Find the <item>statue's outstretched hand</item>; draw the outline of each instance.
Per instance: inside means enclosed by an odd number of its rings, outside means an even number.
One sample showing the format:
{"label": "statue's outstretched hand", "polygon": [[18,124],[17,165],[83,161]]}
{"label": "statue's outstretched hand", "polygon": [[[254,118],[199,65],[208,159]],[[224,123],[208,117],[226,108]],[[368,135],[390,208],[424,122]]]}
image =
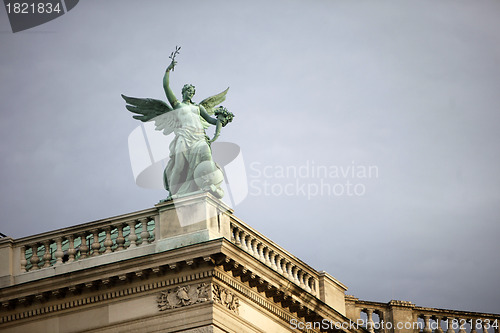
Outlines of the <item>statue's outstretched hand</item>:
{"label": "statue's outstretched hand", "polygon": [[167,67],[166,71],[168,72],[174,69],[174,68],[177,63],[175,60],[172,60],[172,61],[168,67]]}

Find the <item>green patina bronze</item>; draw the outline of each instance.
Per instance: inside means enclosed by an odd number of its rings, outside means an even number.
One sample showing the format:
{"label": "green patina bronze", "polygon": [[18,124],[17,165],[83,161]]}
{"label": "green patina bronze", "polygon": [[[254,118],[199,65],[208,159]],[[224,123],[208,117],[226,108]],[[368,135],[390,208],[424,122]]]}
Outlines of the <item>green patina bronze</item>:
{"label": "green patina bronze", "polygon": [[[170,159],[164,171],[164,187],[170,194],[169,199],[202,191],[209,192],[219,198],[223,198],[224,192],[220,186],[223,180],[222,169],[213,161],[210,144],[218,138],[222,127],[232,121],[234,115],[222,106],[216,107],[224,101],[229,88],[218,94],[205,99],[197,105],[192,100],[195,93],[195,87],[190,84],[183,85],[182,94],[182,102],[177,99],[170,87],[169,75],[176,65],[175,56],[179,53],[180,47],[176,47],[175,51],[170,55],[171,63],[167,68],[163,80],[163,85],[169,105],[163,101],[149,98],[137,98],[121,95],[127,103],[126,107],[129,111],[139,114],[132,117],[143,122],[154,121],[157,129],[167,135],[174,132],[176,136],[170,145]],[[207,136],[205,130],[211,125],[216,125],[215,136],[211,139]]]}

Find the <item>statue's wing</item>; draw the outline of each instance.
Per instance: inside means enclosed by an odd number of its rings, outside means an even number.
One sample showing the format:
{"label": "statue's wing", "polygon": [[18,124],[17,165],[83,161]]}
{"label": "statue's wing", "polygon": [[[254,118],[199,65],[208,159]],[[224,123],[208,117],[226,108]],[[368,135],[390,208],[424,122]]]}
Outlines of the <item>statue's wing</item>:
{"label": "statue's wing", "polygon": [[127,103],[126,108],[133,113],[141,114],[133,116],[134,119],[137,119],[143,122],[155,121],[156,129],[162,131],[166,135],[172,133],[175,128],[180,128],[182,125],[177,118],[175,112],[169,112],[173,109],[163,101],[149,98],[137,98],[121,95]]}
{"label": "statue's wing", "polygon": [[226,99],[226,95],[228,91],[229,87],[227,89],[216,95],[209,97],[205,99],[201,102],[199,104],[203,106],[209,115],[213,115],[214,113],[214,107],[218,105],[224,101]]}
{"label": "statue's wing", "polygon": [[122,94],[121,96],[127,102],[126,108],[130,111],[134,113],[141,114],[133,116],[134,119],[137,119],[143,122],[151,121],[154,118],[172,110],[173,109],[163,101],[149,98],[139,98],[129,97]]}
{"label": "statue's wing", "polygon": [[173,132],[174,129],[183,127],[182,126],[182,124],[179,120],[177,116],[177,111],[175,110],[171,112],[164,113],[158,116],[153,119],[151,119],[155,121],[156,128],[154,129],[161,131],[163,131],[164,135],[168,135]]}

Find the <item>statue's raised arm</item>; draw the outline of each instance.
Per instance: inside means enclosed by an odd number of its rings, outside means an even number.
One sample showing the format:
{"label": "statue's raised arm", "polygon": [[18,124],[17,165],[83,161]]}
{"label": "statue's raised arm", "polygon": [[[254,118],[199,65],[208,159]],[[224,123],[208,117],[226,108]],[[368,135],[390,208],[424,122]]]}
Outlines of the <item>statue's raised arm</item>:
{"label": "statue's raised arm", "polygon": [[[154,121],[157,130],[161,130],[165,135],[175,132],[175,137],[170,145],[170,159],[164,171],[164,186],[170,193],[169,198],[186,195],[201,191],[210,192],[220,199],[224,193],[220,186],[224,178],[221,169],[212,159],[210,143],[216,140],[220,134],[221,127],[232,121],[234,115],[221,106],[215,107],[225,100],[227,92],[229,88],[218,94],[205,99],[198,105],[191,100],[195,94],[195,87],[190,84],[183,85],[182,94],[182,101],[178,100],[170,87],[170,73],[176,65],[175,56],[179,53],[180,47],[176,47],[176,49],[170,56],[171,61],[164,74],[163,85],[167,99],[171,106],[162,101],[148,98],[135,98],[122,95],[127,103],[126,107],[129,111],[139,114],[133,117],[144,122]],[[216,125],[215,137],[210,140],[204,131],[211,125]]]}
{"label": "statue's raised arm", "polygon": [[168,66],[164,76],[163,77],[163,89],[165,89],[165,94],[167,97],[167,99],[172,107],[174,109],[179,102],[175,96],[174,93],[170,87],[170,71],[172,71],[177,63],[175,60],[171,60],[173,61]]}

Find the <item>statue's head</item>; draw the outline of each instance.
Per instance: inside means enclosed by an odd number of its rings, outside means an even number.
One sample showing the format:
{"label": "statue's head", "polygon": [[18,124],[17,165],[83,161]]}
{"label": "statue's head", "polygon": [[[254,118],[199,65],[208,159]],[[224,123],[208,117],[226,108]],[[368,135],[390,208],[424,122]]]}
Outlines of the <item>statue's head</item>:
{"label": "statue's head", "polygon": [[193,85],[189,84],[185,84],[182,89],[182,94],[184,102],[185,101],[191,100],[195,93],[195,88]]}

